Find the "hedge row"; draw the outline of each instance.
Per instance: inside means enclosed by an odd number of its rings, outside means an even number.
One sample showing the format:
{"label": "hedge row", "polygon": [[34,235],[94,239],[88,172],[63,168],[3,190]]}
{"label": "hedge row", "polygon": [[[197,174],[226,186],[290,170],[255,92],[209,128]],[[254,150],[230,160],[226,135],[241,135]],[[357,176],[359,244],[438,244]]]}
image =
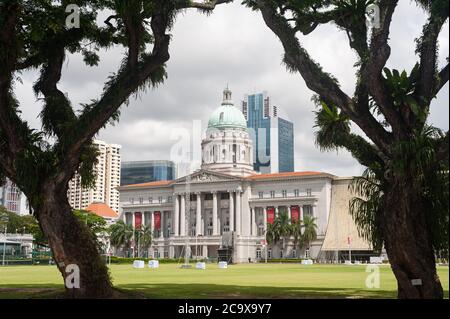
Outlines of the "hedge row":
{"label": "hedge row", "polygon": [[[111,259],[111,263],[114,264],[131,264],[136,260],[142,260],[146,263],[151,260],[156,260],[153,258],[128,258],[112,256]],[[184,261],[184,259],[178,259],[162,258],[160,259],[156,259],[160,262],[159,263],[163,264],[180,263]],[[212,260],[202,259],[201,262],[207,262]],[[190,260],[190,263],[194,263],[198,261],[195,260]],[[109,258],[108,261],[109,263]]]}

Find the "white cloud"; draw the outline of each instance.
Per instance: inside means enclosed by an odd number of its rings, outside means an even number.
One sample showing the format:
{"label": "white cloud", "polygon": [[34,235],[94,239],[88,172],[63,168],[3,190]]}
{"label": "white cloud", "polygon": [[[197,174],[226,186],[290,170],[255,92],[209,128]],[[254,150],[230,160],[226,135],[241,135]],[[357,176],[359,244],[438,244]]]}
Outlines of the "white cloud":
{"label": "white cloud", "polygon": [[[99,137],[109,142],[122,144],[123,160],[169,159],[172,141],[169,133],[178,128],[191,129],[193,120],[202,120],[205,126],[211,112],[220,105],[222,90],[228,82],[233,91],[235,103],[238,104],[246,93],[268,91],[273,103],[281,108],[281,115],[294,122],[296,170],[321,170],[340,175],[358,175],[362,169],[348,152],[321,153],[314,145],[314,106],[310,99],[313,94],[306,86],[300,75],[288,73],[281,62],[283,54],[282,46],[276,37],[265,25],[260,14],[240,5],[239,1],[233,4],[219,6],[212,15],[206,16],[194,11],[189,11],[178,17],[174,27],[168,66],[169,79],[155,90],[151,90],[132,101],[129,106],[123,106],[120,123],[102,130]],[[353,93],[355,78],[353,66],[356,61],[355,54],[349,49],[346,34],[332,26],[321,26],[310,36],[300,38],[311,55],[327,70],[338,78],[344,90],[349,94]],[[74,99],[75,104],[88,102],[93,98],[98,98],[104,83],[110,73],[115,71],[123,58],[121,48],[116,48],[103,54],[100,68],[85,67],[80,56],[69,56],[60,87]],[[394,18],[391,37],[392,55],[388,66],[400,69],[410,69],[416,62],[414,39],[420,36],[422,25],[426,20],[424,13],[409,1],[401,1]],[[23,117],[30,121],[34,127],[40,127],[36,117],[41,108],[30,89],[37,76],[36,72],[23,74],[24,85],[18,85],[17,94],[22,103]],[[444,129],[448,129],[448,84],[432,105],[430,122]],[[444,64],[449,49],[447,24],[440,38],[440,65]]]}

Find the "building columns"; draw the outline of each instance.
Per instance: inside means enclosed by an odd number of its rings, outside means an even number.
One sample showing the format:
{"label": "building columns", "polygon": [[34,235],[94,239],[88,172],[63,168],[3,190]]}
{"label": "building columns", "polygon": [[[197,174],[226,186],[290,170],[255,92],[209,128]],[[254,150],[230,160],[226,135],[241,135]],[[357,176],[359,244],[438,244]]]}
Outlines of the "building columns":
{"label": "building columns", "polygon": [[213,231],[213,236],[219,235],[218,234],[218,212],[218,199],[217,192],[213,192]]}
{"label": "building columns", "polygon": [[264,206],[263,209],[263,218],[264,232],[264,236],[267,230],[267,207]]}
{"label": "building columns", "polygon": [[186,220],[185,215],[186,205],[185,196],[187,195],[181,195],[180,220],[180,236],[185,236],[186,234],[186,223],[185,225]]}
{"label": "building columns", "polygon": [[251,208],[251,233],[254,237],[255,236],[257,235],[257,231],[256,214],[256,208]]}
{"label": "building columns", "polygon": [[201,203],[201,193],[197,193],[196,196],[197,205],[196,208],[197,208],[196,213],[196,236],[202,234],[202,221],[201,214],[202,210]]}
{"label": "building columns", "polygon": [[135,228],[135,212],[133,212],[132,215],[132,226],[134,230]]}
{"label": "building columns", "polygon": [[173,222],[174,232],[174,236],[179,236],[179,207],[180,209],[179,196],[177,195],[175,195],[175,203],[174,218]]}
{"label": "building columns", "polygon": [[159,238],[162,239],[164,238],[164,233],[163,235],[164,227],[164,211],[161,211],[160,214],[160,227],[159,232],[160,230]]}
{"label": "building columns", "polygon": [[229,192],[229,213],[230,231],[234,231],[234,192]]}
{"label": "building columns", "polygon": [[236,232],[239,236],[241,233],[241,223],[242,219],[241,214],[241,193],[242,192],[238,191],[236,193]]}
{"label": "building columns", "polygon": [[155,225],[154,216],[154,211],[152,211],[151,213],[150,211],[151,227],[151,231],[153,237],[154,234]]}

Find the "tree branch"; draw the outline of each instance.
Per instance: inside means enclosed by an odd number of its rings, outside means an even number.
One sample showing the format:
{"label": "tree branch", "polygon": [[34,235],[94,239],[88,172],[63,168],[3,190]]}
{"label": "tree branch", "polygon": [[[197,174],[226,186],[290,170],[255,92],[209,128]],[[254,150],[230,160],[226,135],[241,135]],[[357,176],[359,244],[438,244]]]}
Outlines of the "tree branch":
{"label": "tree branch", "polygon": [[443,87],[448,83],[449,79],[449,64],[448,64],[439,72],[437,84],[434,90],[433,96],[434,94],[434,96],[438,94]]}
{"label": "tree branch", "polygon": [[67,151],[64,161],[61,162],[60,168],[61,173],[55,182],[66,184],[71,177],[63,172],[77,170],[79,163],[79,156],[84,145],[90,141],[93,137],[111,118],[118,110],[123,103],[140,87],[159,72],[170,58],[169,51],[170,36],[165,33],[170,23],[169,13],[165,12],[159,12],[152,17],[151,22],[151,27],[153,31],[154,43],[152,54],[144,57],[134,68],[127,62],[115,78],[110,81],[103,94],[100,100],[84,111],[81,115],[77,124],[77,131],[73,133],[72,139],[74,142]]}
{"label": "tree branch", "polygon": [[196,8],[201,10],[210,11],[214,10],[216,6],[221,4],[233,2],[233,0],[206,0],[205,2],[189,1],[186,2],[188,3],[181,4],[177,6],[177,9]]}
{"label": "tree branch", "polygon": [[0,17],[1,24],[0,25],[0,63],[1,67],[0,72],[0,128],[5,137],[7,142],[2,151],[9,153],[6,155],[12,159],[24,148],[23,133],[26,128],[23,122],[17,114],[15,108],[17,104],[11,92],[12,78],[12,74],[18,60],[16,28],[19,12],[21,8],[17,2],[13,1],[7,3],[1,4]]}
{"label": "tree branch", "polygon": [[285,57],[284,61],[287,65],[289,69],[297,71],[301,74],[309,88],[320,95],[325,101],[333,103],[355,122],[380,149],[388,154],[389,134],[373,117],[370,113],[362,115],[360,111],[356,111],[354,101],[343,92],[336,81],[328,74],[322,71],[321,67],[312,60],[296,38],[295,32],[279,13],[278,15],[270,0],[257,0],[256,2],[268,27],[275,33],[282,43],[285,53]]}
{"label": "tree branch", "polygon": [[374,29],[371,42],[369,58],[365,66],[361,71],[363,83],[367,83],[370,93],[378,106],[380,111],[392,128],[393,132],[403,135],[403,130],[404,126],[402,118],[392,103],[390,95],[384,83],[382,72],[391,54],[391,49],[388,43],[390,31],[390,27],[393,15],[398,4],[398,0],[382,0],[380,4],[381,24],[381,29]]}
{"label": "tree branch", "polygon": [[434,3],[431,5],[428,23],[424,26],[422,38],[420,40],[418,46],[418,51],[420,55],[420,78],[418,82],[418,87],[415,94],[419,97],[419,100],[423,100],[425,104],[424,107],[428,108],[430,103],[434,96],[437,78],[436,79],[437,52],[438,38],[442,28],[449,15],[448,8],[448,0],[447,3],[447,10],[439,10],[436,8]]}

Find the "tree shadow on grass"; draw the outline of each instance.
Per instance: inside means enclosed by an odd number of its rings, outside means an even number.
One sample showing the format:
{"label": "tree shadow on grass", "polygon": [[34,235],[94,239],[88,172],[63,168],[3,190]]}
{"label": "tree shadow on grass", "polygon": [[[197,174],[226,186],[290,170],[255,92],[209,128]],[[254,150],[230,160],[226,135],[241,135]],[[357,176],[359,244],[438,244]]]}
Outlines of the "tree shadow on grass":
{"label": "tree shadow on grass", "polygon": [[[140,299],[144,298],[155,299],[345,299],[358,299],[365,298],[369,299],[382,298],[396,298],[398,292],[391,290],[361,289],[355,288],[333,288],[301,287],[281,287],[259,286],[244,286],[220,284],[183,284],[161,283],[140,283],[136,284],[124,284],[114,286],[121,294],[120,299]],[[11,284],[0,287],[0,299],[59,299],[65,297],[63,285],[54,283],[50,284],[43,283],[41,284]],[[445,298],[449,299],[449,292],[445,289]]]}
{"label": "tree shadow on grass", "polygon": [[140,284],[126,284],[116,286],[121,290],[138,292],[148,298],[155,299],[227,299],[232,298],[241,299],[256,299],[260,298],[269,299],[315,299],[322,298],[326,299],[359,298],[396,298],[398,292],[389,290],[380,290],[344,288],[328,288],[306,287],[281,287],[259,286],[243,286],[219,284],[167,284],[161,283],[155,284],[149,283],[147,284],[144,283]]}

